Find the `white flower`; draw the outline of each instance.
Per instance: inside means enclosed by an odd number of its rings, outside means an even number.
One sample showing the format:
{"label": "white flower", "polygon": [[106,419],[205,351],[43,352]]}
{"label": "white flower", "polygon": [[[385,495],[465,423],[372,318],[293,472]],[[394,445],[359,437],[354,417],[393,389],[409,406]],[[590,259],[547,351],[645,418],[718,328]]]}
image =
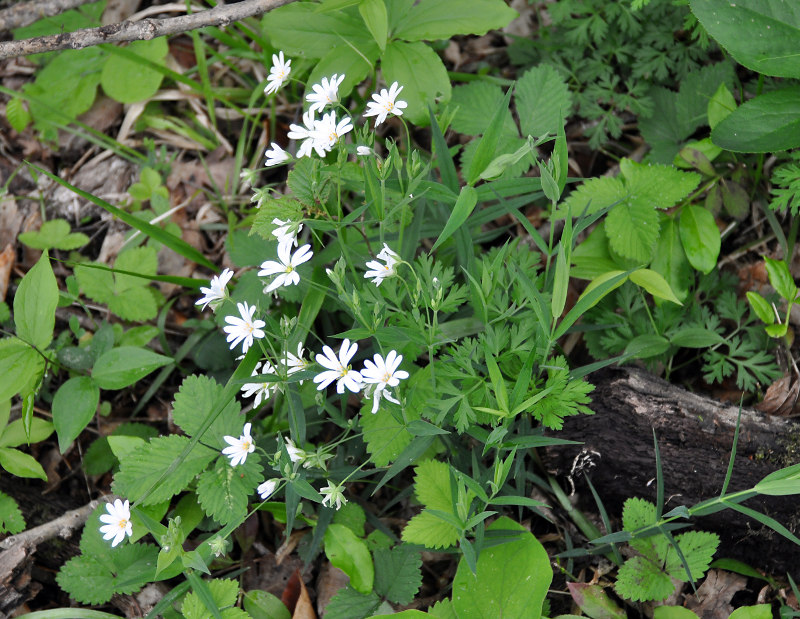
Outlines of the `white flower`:
{"label": "white flower", "polygon": [[286,450],[292,463],[302,463],[309,457],[306,451],[296,446],[292,439],[288,438],[285,438]]}
{"label": "white flower", "polygon": [[253,317],[256,307],[250,306],[246,302],[237,304],[241,318],[233,316],[225,316],[225,322],[229,324],[222,329],[227,334],[227,340],[230,344],[231,350],[237,346],[240,342],[243,342],[243,353],[246,353],[249,347],[253,345],[254,338],[265,338],[265,333],[261,328],[265,326],[265,322],[261,320],[254,320]]}
{"label": "white flower", "polygon": [[399,403],[388,390],[388,387],[397,387],[400,380],[408,378],[408,372],[397,369],[404,358],[392,349],[385,359],[379,354],[374,354],[374,362],[366,359],[364,369],[360,372],[364,383],[375,385],[372,395],[373,399],[373,406],[372,413],[376,414],[381,396],[394,403]]}
{"label": "white flower", "polygon": [[201,312],[210,304],[213,311],[227,296],[226,286],[234,274],[232,270],[227,268],[218,276],[213,276],[208,287],[201,287],[200,290],[205,296],[196,301],[196,305],[202,305]]}
{"label": "white flower", "polygon": [[318,384],[317,390],[325,389],[332,381],[337,380],[337,393],[342,394],[345,387],[356,394],[361,388],[361,376],[359,372],[351,369],[349,362],[356,352],[358,347],[356,343],[350,344],[350,339],[344,339],[340,348],[338,358],[328,345],[323,347],[323,354],[316,354],[316,362],[328,369],[313,377],[313,381]]}
{"label": "white flower", "polygon": [[[296,355],[288,351],[286,351],[280,361],[287,369],[287,374],[290,375],[308,368],[310,362],[303,358],[304,351],[302,342],[299,342],[297,348],[297,353]],[[302,385],[304,381],[300,380],[300,384]]]}
{"label": "white flower", "polygon": [[268,82],[264,90],[265,94],[269,95],[278,91],[287,79],[291,71],[291,60],[285,61],[283,52],[281,50],[278,55],[274,54],[272,56],[273,63],[268,76]]}
{"label": "white flower", "polygon": [[297,266],[311,259],[313,255],[310,244],[307,244],[299,248],[295,253],[290,255],[292,243],[290,242],[279,243],[277,252],[279,261],[266,261],[261,264],[261,269],[258,273],[258,276],[265,276],[278,275],[264,291],[268,293],[282,286],[297,285],[300,280],[300,276],[295,270]]}
{"label": "white flower", "polygon": [[295,247],[298,245],[297,236],[303,228],[303,224],[294,224],[289,220],[283,221],[275,217],[271,222],[278,227],[272,230],[272,234],[277,238],[279,244],[286,243],[292,243]]}
{"label": "white flower", "polygon": [[403,114],[402,110],[407,107],[407,102],[396,99],[403,87],[394,81],[389,90],[383,89],[377,94],[372,95],[374,102],[367,102],[368,111],[364,115],[365,117],[376,116],[375,126],[384,122],[390,113],[399,116]]}
{"label": "white flower", "polygon": [[313,93],[306,96],[306,101],[313,102],[308,111],[321,111],[328,105],[338,103],[338,88],[344,79],[345,75],[338,76],[338,74],[334,74],[329,81],[328,78],[322,78],[321,83],[312,85]]}
{"label": "white flower", "polygon": [[271,143],[271,148],[264,153],[267,158],[265,165],[269,167],[277,165],[286,161],[290,158],[288,154],[279,145],[274,142]]}
{"label": "white flower", "polygon": [[362,145],[358,145],[360,146],[357,146],[356,151],[357,155],[362,156],[369,156],[373,154],[373,150],[370,147]]}
{"label": "white flower", "polygon": [[[252,383],[244,383],[240,390],[244,392],[243,397],[248,398],[255,395],[254,405],[257,409],[261,402],[267,400],[270,396],[271,392],[277,388],[276,383],[266,382],[256,382]],[[261,375],[275,374],[275,370],[269,361],[265,361],[261,370]],[[258,370],[262,365],[260,361],[255,367],[252,376],[258,376]]]}
{"label": "white flower", "polygon": [[337,123],[335,113],[333,111],[324,115],[320,120],[315,122],[315,129],[311,133],[314,143],[314,147],[319,154],[320,149],[324,152],[329,152],[333,148],[340,138],[353,129],[350,117],[346,117]]}
{"label": "white flower", "polygon": [[319,147],[315,148],[314,139],[311,135],[315,128],[317,121],[313,110],[309,110],[308,112],[304,113],[302,117],[304,125],[291,124],[287,137],[294,140],[303,140],[298,151],[296,156],[300,158],[310,155],[313,148],[321,158],[325,156],[325,150]]}
{"label": "white flower", "polygon": [[323,499],[322,504],[332,508],[334,503],[335,503],[337,511],[344,504],[348,503],[347,499],[343,495],[342,486],[336,485],[329,483],[328,486],[324,487],[320,490],[321,494],[325,495]]}
{"label": "white flower", "polygon": [[372,278],[376,286],[380,286],[383,280],[395,275],[395,266],[400,260],[399,255],[394,252],[384,242],[384,248],[376,255],[379,259],[384,261],[385,264],[375,261],[370,261],[366,263],[366,267],[371,270],[367,271],[364,276],[367,279]]}
{"label": "white flower", "polygon": [[251,423],[245,423],[243,430],[243,434],[238,438],[231,436],[224,436],[223,439],[230,445],[222,450],[222,453],[231,459],[230,465],[234,467],[240,464],[244,464],[248,454],[255,450],[255,444],[250,434]]}
{"label": "white flower", "polygon": [[132,536],[132,528],[129,501],[125,499],[124,504],[120,499],[116,499],[113,504],[108,502],[105,507],[108,513],[100,515],[99,519],[104,525],[99,528],[104,540],[112,540],[111,545],[113,547],[117,546],[126,536]]}
{"label": "white flower", "polygon": [[275,478],[265,481],[257,487],[257,492],[262,500],[267,500],[276,490],[280,480]]}

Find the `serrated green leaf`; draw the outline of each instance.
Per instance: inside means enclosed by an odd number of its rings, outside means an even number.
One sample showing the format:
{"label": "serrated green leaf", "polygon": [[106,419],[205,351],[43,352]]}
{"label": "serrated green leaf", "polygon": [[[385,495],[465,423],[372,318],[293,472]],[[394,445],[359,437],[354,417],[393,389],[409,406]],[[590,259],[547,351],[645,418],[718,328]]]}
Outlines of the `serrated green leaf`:
{"label": "serrated green leaf", "polygon": [[[719,536],[713,533],[701,531],[692,531],[676,536],[676,541],[687,562],[692,578],[696,581],[704,576],[719,544]],[[664,562],[666,572],[671,576],[685,583],[689,578],[684,567],[683,563],[674,548],[670,545],[666,553],[666,558]]]}
{"label": "serrated green leaf", "polygon": [[378,610],[381,605],[381,600],[374,592],[366,595],[360,593],[349,586],[339,590],[339,591],[330,601],[325,610],[325,615],[326,619],[350,619],[368,617]]}
{"label": "serrated green leaf", "polygon": [[177,434],[153,439],[146,445],[134,451],[120,463],[120,468],[114,478],[113,491],[133,501],[142,501],[144,505],[159,503],[185,489],[189,482],[207,466],[209,462],[217,456],[218,452],[198,444],[180,464],[155,487],[147,497],[143,498],[151,488],[172,466],[176,458],[189,443],[189,438]]}
{"label": "serrated green leaf", "polygon": [[559,218],[564,218],[567,213],[566,205],[573,216],[578,216],[583,214],[590,215],[603,209],[614,205],[626,199],[627,193],[621,178],[603,177],[588,179],[576,189],[571,192],[556,213]]}
{"label": "serrated green leaf", "polygon": [[640,556],[637,556],[627,560],[619,570],[614,588],[621,597],[635,602],[653,600],[658,601],[666,599],[673,591],[674,587],[669,576],[660,570],[655,564]]}
{"label": "serrated green leaf", "polygon": [[6,118],[13,129],[19,133],[23,131],[27,127],[31,120],[31,116],[20,97],[12,97],[8,102],[6,106]]}
{"label": "serrated green leaf", "polygon": [[250,454],[245,463],[236,467],[230,466],[230,461],[224,458],[218,459],[213,469],[203,472],[198,479],[196,491],[199,502],[205,512],[219,523],[225,525],[237,519],[245,519],[250,496],[254,493],[257,486],[263,480],[262,469],[254,455]]}
{"label": "serrated green leaf", "polygon": [[77,376],[69,379],[57,390],[53,398],[52,407],[53,422],[59,439],[59,449],[63,454],[71,442],[77,437],[93,418],[99,403],[100,391],[91,378],[84,376]]}
{"label": "serrated green leaf", "polygon": [[435,460],[426,460],[415,467],[415,493],[420,502],[428,508],[448,512],[452,512],[452,507],[450,469],[448,464]]}
{"label": "serrated green leaf", "polygon": [[422,0],[415,4],[395,30],[394,36],[409,41],[448,39],[457,34],[484,34],[490,30],[503,28],[519,14],[509,7],[501,0],[471,0],[467,3],[463,3],[455,10],[450,0]]}
{"label": "serrated green leaf", "polygon": [[53,331],[55,323],[55,312],[58,300],[58,288],[48,255],[46,251],[23,278],[14,297],[14,319],[17,336],[24,341],[41,350],[45,349],[53,339]]}
{"label": "serrated green leaf", "polygon": [[[235,580],[223,579],[213,579],[206,583],[209,592],[212,599],[209,603],[213,603],[220,610],[223,619],[248,619],[249,615],[241,609],[233,607],[236,602],[239,590],[238,584]],[[192,591],[186,596],[180,609],[186,619],[209,619],[211,613],[197,591]]]}
{"label": "serrated green leaf", "polygon": [[[499,86],[483,81],[475,81],[468,84],[455,87],[452,92],[451,103],[452,107],[457,108],[451,124],[452,128],[460,133],[473,136],[482,135],[486,130],[491,120],[487,110],[497,110],[502,104],[505,96],[503,91]],[[506,106],[501,133],[506,136],[518,137],[518,131],[510,110]]]}
{"label": "serrated green leaf", "polygon": [[84,233],[71,233],[69,224],[66,220],[60,219],[53,219],[43,223],[40,230],[21,233],[18,238],[23,243],[32,248],[44,250],[54,248],[66,251],[77,249],[88,243],[89,239]]}
{"label": "serrated green leaf", "polygon": [[350,579],[350,585],[357,591],[363,594],[369,594],[373,588],[375,572],[371,555],[365,542],[354,534],[351,529],[343,525],[332,523],[327,528],[324,535],[324,547],[326,555],[332,564],[346,573]]}
{"label": "serrated green leaf", "polygon": [[393,549],[376,550],[374,554],[375,568],[375,578],[374,591],[391,602],[399,604],[408,604],[414,599],[422,583],[421,566],[422,562],[419,551],[404,545]]}
{"label": "serrated green leaf", "polygon": [[171,358],[155,353],[147,349],[134,347],[117,347],[101,355],[94,365],[92,371],[92,380],[102,389],[116,390],[125,388],[157,369],[172,362]]}
{"label": "serrated green leaf", "polygon": [[546,134],[556,134],[560,126],[563,126],[563,119],[570,115],[572,103],[571,93],[568,86],[562,77],[551,65],[541,64],[530,69],[517,81],[515,98],[517,111],[523,136],[530,135],[534,137],[540,137]]}
{"label": "serrated green leaf", "polygon": [[0,533],[13,535],[22,531],[26,528],[25,520],[15,500],[10,496],[0,491]]}
{"label": "serrated green leaf", "polygon": [[[221,396],[224,387],[216,382],[212,377],[192,375],[185,378],[175,396],[173,406],[173,420],[187,435],[194,436],[200,428],[207,416],[212,412],[215,401]],[[223,436],[238,436],[242,428],[242,421],[239,417],[241,407],[235,399],[230,401],[218,415],[201,438],[202,443],[222,449],[227,446]]]}
{"label": "serrated green leaf", "polygon": [[451,96],[451,85],[446,69],[438,55],[428,46],[420,42],[410,43],[394,40],[388,44],[380,62],[385,81],[389,83],[396,81],[404,87],[403,99],[409,104],[403,114],[413,123],[424,127],[429,121],[428,107],[434,107],[437,101],[449,101]]}
{"label": "serrated green leaf", "polygon": [[[389,408],[381,406],[375,414],[371,414],[371,404],[367,403],[360,418],[360,423],[364,433],[364,439],[368,453],[370,453],[373,464],[378,467],[386,466],[395,460],[411,442],[414,436],[405,426],[402,422],[396,419]],[[420,418],[419,412],[413,413],[410,408],[405,411],[409,416],[409,422]]]}
{"label": "serrated green leaf", "polygon": [[659,215],[652,205],[640,200],[626,200],[611,209],[607,215],[604,224],[605,232],[611,248],[624,258],[629,258],[641,264],[647,264],[652,260],[656,244],[658,240],[660,227]]}
{"label": "serrated green leaf", "polygon": [[487,532],[512,532],[517,534],[504,543],[483,549],[478,558],[476,574],[472,573],[463,557],[459,564],[453,584],[452,604],[460,619],[476,619],[484,617],[527,617],[535,619],[541,616],[543,603],[552,579],[552,573],[547,552],[534,536],[520,525],[507,517],[501,517],[487,528]]}
{"label": "serrated green leaf", "polygon": [[428,548],[447,548],[456,545],[461,536],[461,531],[452,525],[427,511],[423,511],[412,518],[403,529],[402,538],[405,542],[422,545]]}

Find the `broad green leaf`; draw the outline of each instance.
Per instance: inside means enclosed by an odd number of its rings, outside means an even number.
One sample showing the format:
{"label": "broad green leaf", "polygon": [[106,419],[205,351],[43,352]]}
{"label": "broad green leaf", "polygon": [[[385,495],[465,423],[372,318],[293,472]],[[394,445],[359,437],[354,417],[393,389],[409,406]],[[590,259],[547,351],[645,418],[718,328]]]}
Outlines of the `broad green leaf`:
{"label": "broad green leaf", "polygon": [[677,222],[673,217],[665,216],[662,220],[661,231],[656,248],[654,257],[650,265],[651,269],[658,273],[664,278],[679,300],[684,301],[687,297],[694,278],[694,272],[687,258],[681,241]]}
{"label": "broad green leaf", "polygon": [[[344,79],[340,85],[338,91],[340,101],[345,99],[356,86],[364,80],[376,64],[380,50],[373,40],[369,39],[366,43],[358,47],[354,45],[342,44],[329,50],[314,67],[307,80],[306,94],[311,94],[313,84],[319,84],[323,78],[331,78],[333,74],[344,75]],[[405,93],[405,89],[401,94],[401,98]]]}
{"label": "broad green leaf", "polygon": [[699,619],[699,617],[692,611],[686,608],[675,606],[657,606],[654,610],[654,619]]}
{"label": "broad green leaf", "polygon": [[362,0],[359,6],[359,12],[367,27],[381,50],[385,50],[388,34],[388,16],[386,6],[384,0]]}
{"label": "broad green leaf", "polygon": [[[223,386],[218,384],[214,379],[208,376],[191,375],[185,378],[174,398],[172,417],[173,421],[189,436],[194,436],[214,409],[214,404],[224,391]],[[229,445],[224,441],[223,436],[239,436],[243,427],[244,421],[239,414],[241,408],[237,400],[233,398],[218,415],[200,439],[204,444],[221,449]]]}
{"label": "broad green leaf", "polygon": [[[112,54],[103,67],[101,75],[101,84],[106,94],[117,101],[124,103],[132,103],[146,100],[152,97],[158,90],[164,77],[162,73],[142,62],[113,53],[112,47]],[[165,63],[168,47],[166,37],[158,37],[150,40],[134,41],[126,48],[131,52],[142,58],[161,65]]]}
{"label": "broad green leaf", "polygon": [[461,537],[461,531],[448,522],[441,519],[426,510],[411,518],[403,530],[402,538],[405,542],[422,545],[428,548],[446,548],[454,546]]}
{"label": "broad green leaf", "polygon": [[707,115],[710,128],[713,130],[717,125],[734,111],[737,107],[736,102],[731,92],[723,82],[718,88],[708,103]]}
{"label": "broad green leaf", "polygon": [[748,291],[747,290],[746,295],[751,307],[760,320],[769,326],[775,322],[775,315],[772,307],[766,299],[756,292]]}
{"label": "broad green leaf", "polygon": [[347,526],[336,524],[330,524],[325,531],[324,540],[325,551],[326,555],[333,565],[346,573],[350,579],[350,585],[357,591],[363,594],[368,594],[372,591],[375,573],[371,554],[364,540],[358,538]]}
{"label": "broad green leaf", "polygon": [[219,523],[225,525],[232,521],[244,519],[247,514],[248,501],[258,485],[263,481],[262,468],[252,453],[243,465],[233,467],[226,458],[219,458],[213,468],[200,474],[198,479],[196,491],[199,502],[205,512]]}
{"label": "broad green leaf", "polygon": [[800,47],[800,7],[795,3],[782,0],[737,0],[733,2],[726,0],[691,0],[691,9],[706,31],[714,38],[741,64],[754,71],[772,76],[800,78],[800,58],[797,52]]}
{"label": "broad green leaf", "polygon": [[660,222],[658,213],[649,202],[638,200],[626,200],[611,209],[607,215],[604,222],[605,233],[609,240],[610,247],[624,258],[629,258],[641,264],[647,264],[652,260],[656,244],[659,236]]}
{"label": "broad green leaf", "polygon": [[[323,13],[317,12],[318,5],[311,3],[294,3],[267,12],[262,19],[262,27],[275,48],[283,50],[286,55],[302,58],[323,58],[335,47],[351,45],[357,49],[365,49],[370,45],[375,45],[373,38],[365,26],[361,18],[357,16],[353,10],[341,10]],[[343,71],[333,71],[341,74]]]}
{"label": "broad green leaf", "polygon": [[12,497],[0,491],[0,533],[16,534],[22,531],[26,528],[25,520],[17,503]]}
{"label": "broad green leaf", "polygon": [[26,390],[26,387],[38,381],[44,369],[44,358],[29,345],[18,338],[13,337],[0,340],[0,365],[4,369],[0,374],[0,402],[7,400],[16,394]]}
{"label": "broad green leaf", "polygon": [[113,491],[135,502],[141,501],[145,505],[160,503],[185,489],[188,483],[207,466],[210,461],[218,456],[218,452],[202,445],[196,445],[185,459],[166,476],[158,486],[153,486],[172,466],[189,442],[187,437],[176,435],[153,438],[149,443],[134,451],[120,463],[120,468],[114,478]]}
{"label": "broad green leaf", "polygon": [[462,187],[460,193],[451,213],[443,229],[430,251],[433,252],[438,247],[452,236],[464,223],[468,218],[474,209],[477,203],[477,191],[472,187],[467,185]]}
{"label": "broad green leaf", "polygon": [[[414,436],[402,422],[397,420],[387,407],[381,406],[375,414],[371,414],[371,403],[367,402],[364,406],[360,420],[364,433],[364,439],[368,453],[370,453],[373,464],[378,467],[386,466],[395,460],[411,442]],[[419,419],[419,413],[411,416],[415,419]]]}
{"label": "broad green leaf", "polygon": [[677,346],[691,348],[707,348],[725,342],[724,338],[714,331],[700,327],[687,327],[682,328],[670,337],[671,344]]}
{"label": "broad green leaf", "polygon": [[211,607],[224,619],[248,619],[248,614],[244,611],[235,607],[239,591],[239,582],[231,579],[213,579],[207,582],[202,580],[195,574],[196,580],[193,584],[193,591],[185,597],[181,607],[181,612],[186,619],[206,619],[213,615]]}
{"label": "broad green leaf", "polygon": [[453,511],[450,472],[449,466],[445,463],[434,460],[428,460],[418,465],[415,469],[415,492],[420,502],[424,504],[427,509],[410,520],[403,531],[402,538],[406,542],[422,544],[428,547],[436,548],[447,547],[456,543],[461,536],[461,531],[452,524],[432,514],[429,510],[434,510],[448,514],[454,517]]}
{"label": "broad green leaf", "polygon": [[713,215],[706,209],[700,206],[689,204],[682,208],[680,218],[679,229],[681,242],[686,254],[687,259],[694,268],[706,274],[710,273],[716,266],[721,246],[721,236]]}
{"label": "broad green leaf", "polygon": [[728,619],[771,619],[773,615],[771,605],[769,604],[759,604],[757,605],[740,607],[732,612]]}
{"label": "broad green leaf", "polygon": [[99,403],[100,391],[97,385],[88,376],[78,376],[69,379],[57,390],[53,398],[52,405],[53,424],[58,435],[59,449],[63,454],[71,443],[77,437],[93,418]]}
{"label": "broad green leaf", "polygon": [[45,252],[34,266],[23,278],[14,297],[14,319],[17,336],[24,341],[43,351],[53,339],[53,332],[55,321],[55,312],[58,300],[58,288],[47,252]]}
{"label": "broad green leaf", "polygon": [[118,461],[124,459],[127,455],[146,444],[146,440],[137,436],[130,436],[129,435],[112,435],[107,437],[107,441],[109,448]]}
{"label": "broad green leaf", "polygon": [[765,93],[746,102],[717,124],[711,134],[713,142],[724,149],[736,152],[748,152],[755,153],[781,151],[800,146],[800,87],[794,86]]}
{"label": "broad green leaf", "polygon": [[32,456],[16,449],[5,447],[0,447],[0,466],[8,472],[18,477],[29,478],[38,478],[47,481],[47,476],[42,467]]}
{"label": "broad green leaf", "polygon": [[669,576],[662,571],[660,566],[640,555],[627,560],[619,570],[615,587],[616,592],[623,598],[634,601],[645,601],[654,600],[659,601],[667,598],[674,591],[674,586]]}
{"label": "broad green leaf", "polygon": [[99,388],[113,390],[122,389],[136,382],[156,369],[173,362],[171,358],[155,353],[147,349],[132,347],[119,347],[106,352],[96,361],[92,370],[92,379]]}
{"label": "broad green leaf", "polygon": [[274,595],[266,591],[258,590],[250,590],[243,596],[243,606],[245,611],[249,614],[252,619],[291,619],[291,615],[289,611],[280,599]]}
{"label": "broad green leaf", "polygon": [[689,580],[688,569],[692,579],[696,581],[704,576],[719,544],[719,536],[713,533],[702,531],[691,531],[675,537],[679,548],[686,561],[685,566],[673,545],[668,546],[664,563],[664,569],[672,577],[685,582]]}
{"label": "broad green leaf", "polygon": [[459,619],[484,619],[490,617],[523,617],[535,619],[541,616],[542,605],[553,577],[547,553],[534,536],[520,525],[507,517],[501,517],[487,528],[487,532],[507,532],[511,535],[505,543],[483,549],[477,560],[477,573],[473,574],[462,557],[453,584],[452,603]]}
{"label": "broad green leaf", "polygon": [[568,582],[567,585],[569,592],[574,601],[587,616],[596,619],[625,619],[627,615],[608,595],[601,586],[587,583]]}
{"label": "broad green leaf", "polygon": [[774,260],[765,256],[765,265],[770,283],[781,296],[786,300],[793,301],[799,292],[785,261],[779,260]]}
{"label": "broad green leaf", "polygon": [[404,544],[393,549],[379,549],[374,552],[375,572],[374,591],[386,599],[397,604],[408,604],[412,602],[422,583],[421,567],[422,563],[419,551]]}
{"label": "broad green leaf", "polygon": [[31,123],[31,116],[20,97],[12,97],[8,102],[6,106],[6,118],[14,130],[20,133]]}
{"label": "broad green leaf", "polygon": [[473,185],[479,179],[481,174],[494,159],[497,147],[503,133],[503,126],[512,92],[509,88],[500,106],[494,112],[491,120],[485,132],[478,142],[474,156],[470,162],[467,174],[467,181],[469,185]]}
{"label": "broad green leaf", "polygon": [[482,35],[492,29],[501,29],[518,16],[517,12],[507,6],[503,0],[470,0],[455,7],[451,0],[420,0],[400,23],[394,32],[395,37],[409,41],[448,39],[457,34],[473,34]]}
{"label": "broad green leaf", "polygon": [[642,287],[649,293],[655,297],[676,303],[682,305],[681,301],[678,299],[664,278],[658,273],[650,269],[638,269],[630,274],[629,279],[637,285]]}
{"label": "broad green leaf", "polygon": [[23,232],[18,237],[21,242],[30,247],[43,250],[54,248],[66,251],[77,249],[88,243],[89,239],[84,233],[72,233],[68,221],[61,219],[54,219],[42,223],[40,230],[36,231]]}
{"label": "broad green leaf", "polygon": [[670,342],[664,336],[653,334],[644,334],[636,337],[630,341],[624,350],[624,355],[644,359],[660,355],[666,352],[670,346]]}
{"label": "broad green leaf", "polygon": [[22,445],[36,443],[44,440],[52,434],[54,427],[52,423],[43,419],[37,417],[33,417],[30,422],[30,426],[26,430],[24,420],[21,418],[14,421],[4,427],[0,434],[0,447],[14,447]]}
{"label": "broad green leaf", "polygon": [[556,340],[566,333],[566,332],[582,315],[601,300],[609,293],[623,284],[628,278],[629,272],[619,270],[615,270],[603,274],[593,279],[581,295],[575,305],[559,323],[552,338]]}
{"label": "broad green leaf", "polygon": [[409,104],[403,113],[413,124],[426,125],[429,119],[428,107],[434,107],[437,101],[449,101],[451,94],[451,84],[445,68],[437,54],[428,46],[420,42],[407,43],[403,41],[392,41],[386,46],[381,65],[385,81],[389,84],[396,81],[404,87],[401,98]]}
{"label": "broad green leaf", "polygon": [[[502,89],[498,85],[479,80],[453,88],[451,100],[452,107],[457,108],[451,124],[452,128],[460,133],[476,136],[485,133],[492,119],[487,110],[497,110],[502,107],[505,95]],[[510,110],[506,105],[503,114],[502,134],[518,138],[518,131]]]}
{"label": "broad green leaf", "polygon": [[563,119],[570,115],[572,103],[571,93],[566,83],[559,73],[551,65],[541,64],[530,69],[517,81],[515,98],[517,111],[523,136],[530,135],[536,137],[540,137],[548,133],[555,135],[558,131],[559,127],[563,127]]}
{"label": "broad green leaf", "polygon": [[570,271],[570,276],[585,279],[592,279],[611,271],[619,269],[619,265],[614,261],[608,250],[608,241],[603,226],[597,226],[582,243],[575,248],[571,255],[573,267]]}

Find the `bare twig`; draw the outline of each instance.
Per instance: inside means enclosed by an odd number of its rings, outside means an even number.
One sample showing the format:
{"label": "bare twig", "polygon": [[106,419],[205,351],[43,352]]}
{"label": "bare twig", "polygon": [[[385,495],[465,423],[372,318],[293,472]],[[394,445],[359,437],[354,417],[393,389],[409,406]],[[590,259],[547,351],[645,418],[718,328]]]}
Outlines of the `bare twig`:
{"label": "bare twig", "polygon": [[124,21],[120,23],[101,27],[16,41],[0,42],[0,59],[65,49],[80,49],[104,43],[123,42],[152,39],[156,37],[175,34],[210,26],[226,26],[233,22],[265,13],[275,8],[288,4],[294,0],[244,0],[235,4],[219,5],[215,8],[189,15],[160,19],[144,19],[138,22]]}
{"label": "bare twig", "polygon": [[70,9],[75,8],[94,0],[32,0],[28,2],[19,3],[0,11],[0,32],[8,31],[28,25],[42,18],[53,16]]}
{"label": "bare twig", "polygon": [[[71,536],[74,530],[84,525],[89,516],[98,505],[98,501],[94,500],[79,508],[66,512],[61,516],[51,521],[0,541],[0,549],[8,550],[17,547],[27,549],[34,548],[40,544],[56,537],[67,538]],[[2,558],[5,553],[0,553],[0,563],[2,563]]]}

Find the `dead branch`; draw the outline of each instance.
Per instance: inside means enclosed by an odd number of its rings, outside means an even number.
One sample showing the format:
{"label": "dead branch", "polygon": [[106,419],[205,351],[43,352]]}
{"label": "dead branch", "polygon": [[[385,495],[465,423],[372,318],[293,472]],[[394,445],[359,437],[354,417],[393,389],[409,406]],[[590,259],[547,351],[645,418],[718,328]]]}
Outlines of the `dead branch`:
{"label": "dead branch", "polygon": [[0,42],[0,60],[8,58],[64,49],[80,49],[104,43],[127,42],[139,40],[148,40],[161,36],[172,35],[210,26],[225,26],[248,17],[259,15],[289,3],[294,0],[244,0],[235,4],[219,5],[214,8],[189,15],[160,19],[146,19],[136,22],[124,21],[120,23],[96,28],[84,29],[73,32],[15,41]]}
{"label": "dead branch", "polygon": [[31,0],[33,1],[20,3],[0,11],[0,33],[28,25],[42,18],[50,17],[85,4],[93,0]]}
{"label": "dead branch", "polygon": [[[98,505],[98,501],[94,500],[77,509],[68,511],[58,518],[18,534],[8,537],[0,542],[0,549],[5,549],[7,552],[14,548],[21,548],[26,549],[34,548],[44,542],[56,537],[67,538],[71,536],[74,530],[80,527],[85,523],[89,516]],[[0,553],[0,564],[5,553]]]}

